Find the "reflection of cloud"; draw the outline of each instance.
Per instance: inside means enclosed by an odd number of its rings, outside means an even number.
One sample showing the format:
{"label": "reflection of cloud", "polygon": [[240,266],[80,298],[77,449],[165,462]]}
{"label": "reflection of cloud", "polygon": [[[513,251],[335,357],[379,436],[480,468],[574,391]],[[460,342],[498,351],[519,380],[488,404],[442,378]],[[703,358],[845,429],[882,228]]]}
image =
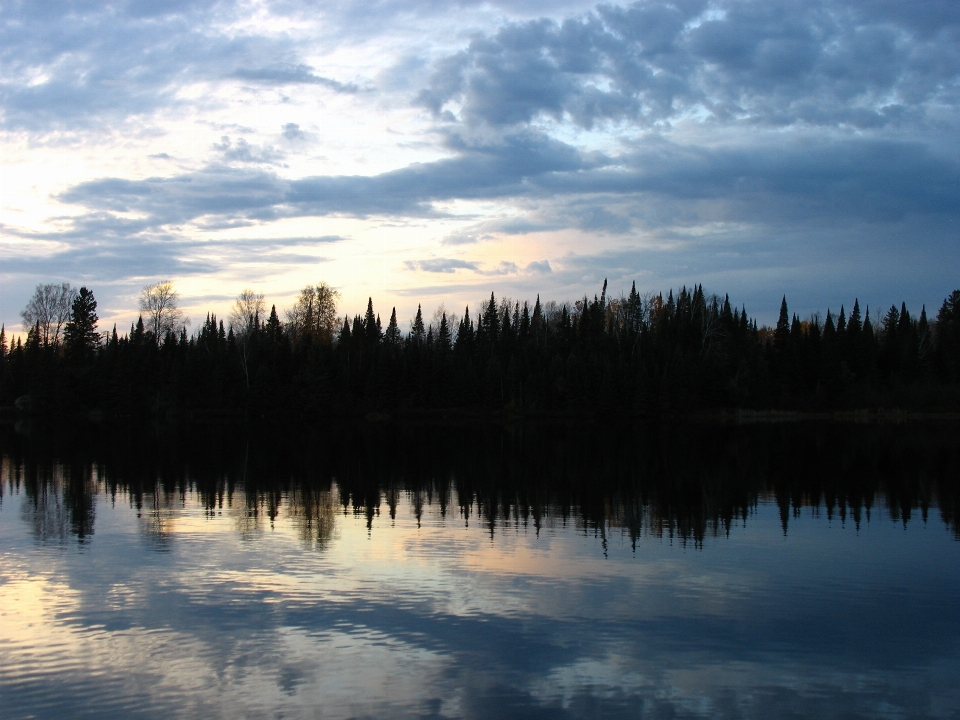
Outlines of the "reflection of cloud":
{"label": "reflection of cloud", "polygon": [[[140,546],[115,540],[136,531],[135,507],[120,492],[116,502],[97,505],[111,538],[98,537],[85,553],[59,554],[56,566],[25,537],[6,535],[19,564],[0,568],[0,617],[7,642],[0,645],[0,689],[29,680],[29,691],[9,694],[5,711],[17,716],[37,711],[80,714],[104,709],[105,696],[122,714],[131,702],[164,714],[241,716],[269,711],[292,715],[321,704],[329,717],[425,715],[487,717],[502,710],[579,717],[635,715],[639,706],[651,717],[714,715],[729,707],[748,717],[779,716],[790,710],[815,718],[852,702],[868,716],[892,707],[907,712],[924,704],[932,691],[950,713],[960,708],[960,692],[953,689],[957,652],[933,640],[950,634],[956,619],[941,612],[896,631],[928,597],[928,581],[947,593],[958,583],[934,567],[910,589],[891,585],[884,566],[866,566],[857,579],[857,613],[849,613],[850,589],[819,580],[849,573],[849,553],[811,553],[820,541],[800,531],[785,545],[775,502],[762,503],[751,516],[749,532],[739,524],[702,554],[646,536],[634,552],[608,530],[606,560],[593,530],[563,513],[541,518],[538,533],[523,515],[499,515],[494,536],[483,518],[443,515],[429,494],[394,492],[395,518],[375,515],[371,532],[362,513],[342,512],[341,490],[334,484],[330,489],[258,494],[238,486],[223,496],[224,515],[200,492],[170,493],[177,542],[168,553],[146,556]],[[252,496],[275,512],[268,532],[238,536],[232,510],[246,506]],[[743,540],[776,546],[777,554],[757,553],[745,569],[742,553],[724,553]],[[860,531],[893,537],[904,538],[901,524],[875,521]],[[446,501],[453,508],[479,508],[472,494],[453,491]],[[304,538],[327,537],[324,553],[302,552]],[[864,540],[860,535],[830,533],[840,545]],[[804,514],[795,523],[824,523],[825,519]],[[335,536],[319,530],[337,523]],[[15,494],[3,503],[28,502]]]}

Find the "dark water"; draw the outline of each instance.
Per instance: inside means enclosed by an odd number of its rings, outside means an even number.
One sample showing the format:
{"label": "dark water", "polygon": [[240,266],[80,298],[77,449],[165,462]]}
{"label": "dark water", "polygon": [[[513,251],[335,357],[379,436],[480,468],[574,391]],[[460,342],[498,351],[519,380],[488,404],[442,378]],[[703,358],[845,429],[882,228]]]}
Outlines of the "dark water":
{"label": "dark water", "polygon": [[628,427],[615,425],[512,427],[325,426],[284,429],[0,426],[0,717],[516,717],[745,718],[960,717],[960,428],[956,425],[791,425]]}

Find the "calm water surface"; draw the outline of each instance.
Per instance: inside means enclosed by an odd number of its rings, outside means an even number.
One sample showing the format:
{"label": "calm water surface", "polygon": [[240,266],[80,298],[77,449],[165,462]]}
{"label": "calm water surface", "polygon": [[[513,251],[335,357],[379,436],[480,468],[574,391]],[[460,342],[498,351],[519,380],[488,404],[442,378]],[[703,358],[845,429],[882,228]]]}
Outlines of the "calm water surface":
{"label": "calm water surface", "polygon": [[2,717],[682,717],[960,717],[960,544],[956,528],[958,427],[789,427],[690,429],[652,438],[637,431],[420,429],[321,430],[265,437],[245,431],[104,430],[63,441],[44,428],[4,428],[0,495],[0,713]]}

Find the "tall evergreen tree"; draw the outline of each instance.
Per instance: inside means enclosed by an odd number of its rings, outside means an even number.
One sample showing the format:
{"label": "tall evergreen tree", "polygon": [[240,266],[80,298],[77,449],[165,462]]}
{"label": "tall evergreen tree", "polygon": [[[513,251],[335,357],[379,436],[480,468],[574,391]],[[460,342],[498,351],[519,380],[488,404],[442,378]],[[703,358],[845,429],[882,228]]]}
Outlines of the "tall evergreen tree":
{"label": "tall evergreen tree", "polygon": [[425,327],[422,316],[422,309],[420,304],[418,304],[418,310],[412,325],[410,338],[415,345],[420,346],[425,343],[426,337]]}
{"label": "tall evergreen tree", "polygon": [[447,320],[446,313],[443,311],[440,322],[437,339],[439,349],[444,352],[450,348],[450,342],[451,338]]}
{"label": "tall evergreen tree", "polygon": [[100,337],[97,331],[98,317],[96,313],[97,303],[92,292],[85,287],[81,287],[74,299],[71,308],[70,318],[66,325],[64,333],[65,346],[68,353],[79,359],[85,359],[98,348],[100,343]]}
{"label": "tall evergreen tree", "polygon": [[942,379],[947,382],[960,380],[960,290],[954,290],[944,301],[937,315],[936,333],[937,345],[937,361]]}
{"label": "tall evergreen tree", "polygon": [[374,313],[372,302],[372,298],[368,298],[368,304],[363,323],[365,344],[369,347],[375,347],[379,344],[381,337],[381,330],[377,316]]}
{"label": "tall evergreen tree", "polygon": [[782,349],[786,347],[789,342],[790,336],[790,321],[788,313],[788,308],[786,300],[784,295],[781,303],[779,315],[774,334],[774,342],[775,346]]}
{"label": "tall evergreen tree", "polygon": [[398,325],[395,306],[394,305],[387,328],[384,334],[384,343],[391,348],[396,348],[400,347],[401,335]]}

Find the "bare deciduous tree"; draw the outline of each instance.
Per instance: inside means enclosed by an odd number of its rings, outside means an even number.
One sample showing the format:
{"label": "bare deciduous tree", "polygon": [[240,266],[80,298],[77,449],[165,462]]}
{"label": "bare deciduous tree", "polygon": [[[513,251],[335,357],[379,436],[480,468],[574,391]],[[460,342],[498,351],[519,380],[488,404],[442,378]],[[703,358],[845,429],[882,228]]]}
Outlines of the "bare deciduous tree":
{"label": "bare deciduous tree", "polygon": [[21,313],[24,327],[28,332],[38,326],[40,334],[39,340],[44,344],[59,344],[62,328],[69,318],[75,291],[67,282],[59,284],[38,284],[34,293],[27,305]]}
{"label": "bare deciduous tree", "polygon": [[341,294],[329,286],[324,281],[315,286],[306,286],[300,293],[293,308],[287,311],[287,317],[288,323],[295,333],[312,336],[324,344],[329,344],[332,340],[338,319],[336,314],[337,302]]}
{"label": "bare deciduous tree", "polygon": [[239,338],[247,335],[250,330],[254,329],[264,320],[265,308],[265,302],[264,295],[246,287],[236,299],[231,309],[229,320],[235,336]]}
{"label": "bare deciduous tree", "polygon": [[245,378],[246,388],[250,386],[251,359],[252,341],[261,324],[265,309],[264,295],[246,287],[241,292],[233,306],[229,317],[231,328],[235,338],[241,366]]}
{"label": "bare deciduous tree", "polygon": [[139,299],[139,308],[144,317],[147,330],[153,333],[156,344],[161,345],[167,333],[176,331],[185,325],[185,317],[178,304],[179,296],[170,281],[165,280],[152,285],[144,286]]}

